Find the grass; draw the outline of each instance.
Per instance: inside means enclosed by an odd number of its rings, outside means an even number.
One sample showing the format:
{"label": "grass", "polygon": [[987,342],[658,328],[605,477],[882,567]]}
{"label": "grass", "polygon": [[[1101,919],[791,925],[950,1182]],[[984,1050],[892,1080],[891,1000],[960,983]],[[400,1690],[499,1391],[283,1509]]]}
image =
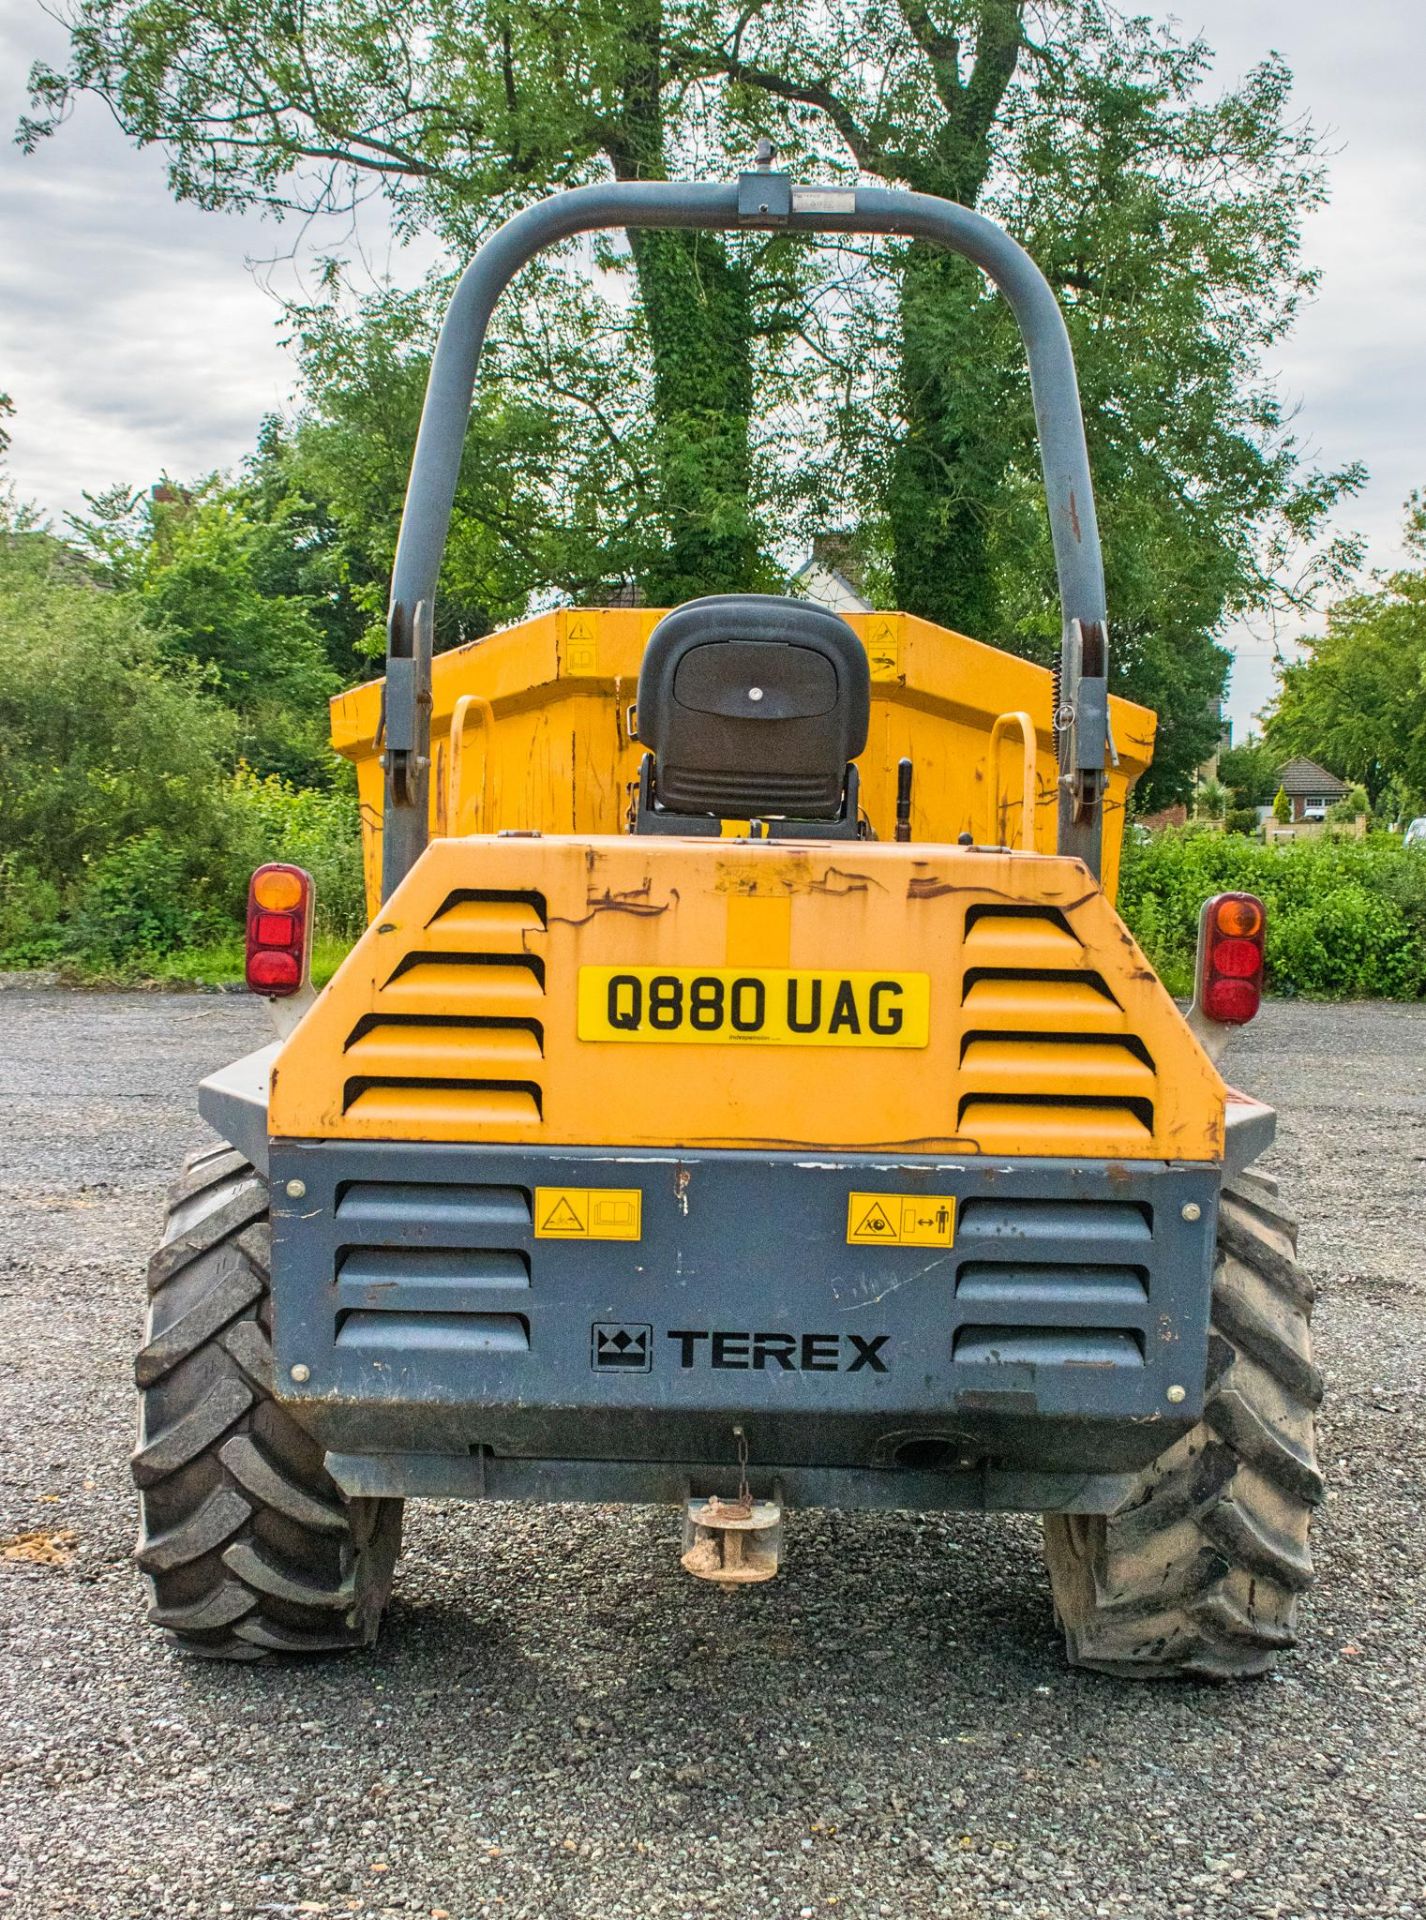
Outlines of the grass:
{"label": "grass", "polygon": [[[219,990],[244,987],[244,942],[241,936],[233,935],[206,944],[184,948],[164,956],[149,956],[124,966],[90,962],[74,955],[26,948],[0,955],[0,970],[54,969],[64,984],[92,988],[196,987]],[[348,937],[320,934],[313,943],[312,982],[318,988],[325,986],[355,943]]]}
{"label": "grass", "polygon": [[[182,949],[145,967],[140,975],[142,982],[166,985],[194,985],[215,988],[243,985],[244,977],[244,943],[241,937],[233,936],[204,946]],[[348,938],[320,934],[314,941],[312,959],[312,982],[318,989],[328,982],[350,950],[352,943]]]}

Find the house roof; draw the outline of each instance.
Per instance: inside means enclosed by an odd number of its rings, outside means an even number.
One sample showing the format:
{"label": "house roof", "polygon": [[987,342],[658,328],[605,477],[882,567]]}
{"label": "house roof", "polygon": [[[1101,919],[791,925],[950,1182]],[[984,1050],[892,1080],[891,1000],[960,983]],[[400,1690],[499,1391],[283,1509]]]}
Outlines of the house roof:
{"label": "house roof", "polygon": [[1288,797],[1343,797],[1350,791],[1349,785],[1315,762],[1304,757],[1297,757],[1284,764],[1278,771],[1278,783]]}
{"label": "house roof", "polygon": [[812,602],[829,606],[835,611],[873,612],[872,605],[840,570],[814,554],[795,570],[791,578],[804,588]]}

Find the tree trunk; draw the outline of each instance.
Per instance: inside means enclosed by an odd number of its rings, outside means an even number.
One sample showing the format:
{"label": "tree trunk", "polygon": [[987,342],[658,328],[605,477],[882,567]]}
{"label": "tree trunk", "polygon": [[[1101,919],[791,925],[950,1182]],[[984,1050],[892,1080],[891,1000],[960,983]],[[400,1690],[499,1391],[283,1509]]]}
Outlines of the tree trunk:
{"label": "tree trunk", "polygon": [[730,261],[721,237],[707,232],[661,231],[633,234],[634,258],[653,352],[655,421],[658,429],[659,491],[672,536],[664,564],[644,582],[655,604],[671,604],[698,594],[747,590],[756,583],[760,552],[749,495],[751,480],[749,423],[752,401],[750,353],[752,318],[746,270]]}
{"label": "tree trunk", "polygon": [[[1000,636],[990,537],[995,503],[1004,479],[1007,456],[994,358],[986,349],[981,276],[971,263],[922,242],[907,248],[899,299],[903,433],[894,455],[887,501],[898,602],[902,609],[990,641]],[[905,169],[910,187],[973,207],[991,170],[990,134],[1017,64],[1022,41],[1023,0],[980,0],[974,67],[962,80],[959,42],[936,34],[924,7],[902,0],[902,12],[929,61],[942,112],[931,148]]]}
{"label": "tree trunk", "polygon": [[990,515],[1005,472],[1006,452],[992,370],[980,348],[977,273],[968,262],[919,243],[907,249],[899,298],[901,349],[900,392],[904,426],[893,456],[887,496],[897,602],[903,610],[989,641],[997,636],[998,618],[990,544]]}
{"label": "tree trunk", "polygon": [[[733,260],[721,235],[700,230],[635,231],[629,238],[652,351],[659,494],[671,532],[666,560],[641,583],[653,604],[670,604],[703,593],[747,590],[759,573],[759,543],[749,496],[752,470],[750,448],[752,307],[748,272]],[[619,179],[666,179],[662,93],[662,0],[626,0],[624,19],[625,65],[618,120],[609,130],[605,148]]]}

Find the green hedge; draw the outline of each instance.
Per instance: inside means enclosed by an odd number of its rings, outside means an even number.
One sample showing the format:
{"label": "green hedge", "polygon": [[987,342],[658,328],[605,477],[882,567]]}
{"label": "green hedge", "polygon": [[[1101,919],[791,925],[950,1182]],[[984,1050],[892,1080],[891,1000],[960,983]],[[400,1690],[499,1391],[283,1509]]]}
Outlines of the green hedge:
{"label": "green hedge", "polygon": [[1239,890],[1260,896],[1268,915],[1268,991],[1320,998],[1417,998],[1426,993],[1426,851],[1405,851],[1394,837],[1376,834],[1364,840],[1323,838],[1270,847],[1243,837],[1190,827],[1162,831],[1145,843],[1126,843],[1119,899],[1120,911],[1169,990],[1181,996],[1190,993],[1199,913],[1204,900],[1217,892]]}

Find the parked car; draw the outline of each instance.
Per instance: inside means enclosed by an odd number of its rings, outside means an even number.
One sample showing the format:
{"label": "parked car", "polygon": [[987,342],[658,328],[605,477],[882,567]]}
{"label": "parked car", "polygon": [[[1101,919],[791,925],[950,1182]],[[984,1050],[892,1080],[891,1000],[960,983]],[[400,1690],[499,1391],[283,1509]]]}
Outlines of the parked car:
{"label": "parked car", "polygon": [[1406,847],[1420,846],[1426,847],[1426,816],[1414,818],[1406,828],[1402,844]]}

